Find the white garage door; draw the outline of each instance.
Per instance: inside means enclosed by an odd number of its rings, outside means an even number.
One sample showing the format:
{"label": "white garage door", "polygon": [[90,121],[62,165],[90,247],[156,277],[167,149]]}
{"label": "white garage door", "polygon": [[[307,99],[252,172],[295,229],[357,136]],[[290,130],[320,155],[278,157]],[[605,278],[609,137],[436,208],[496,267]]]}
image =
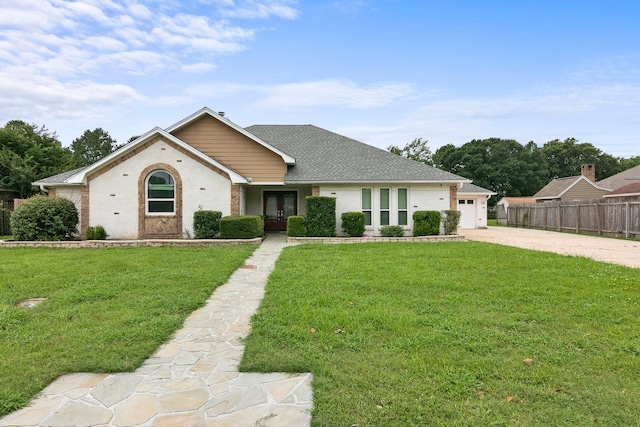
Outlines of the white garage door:
{"label": "white garage door", "polygon": [[460,224],[460,228],[465,229],[476,229],[477,219],[476,209],[477,201],[474,199],[458,199],[458,209],[461,213]]}

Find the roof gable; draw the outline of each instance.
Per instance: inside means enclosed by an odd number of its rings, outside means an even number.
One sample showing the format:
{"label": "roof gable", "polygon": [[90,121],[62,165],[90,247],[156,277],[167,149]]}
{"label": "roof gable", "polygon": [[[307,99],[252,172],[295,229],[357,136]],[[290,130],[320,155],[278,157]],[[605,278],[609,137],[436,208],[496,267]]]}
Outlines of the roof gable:
{"label": "roof gable", "polygon": [[150,141],[154,138],[161,137],[185,150],[190,154],[208,164],[217,168],[227,173],[233,183],[248,183],[247,179],[239,174],[199,151],[158,127],[157,127],[89,166],[60,174],[34,182],[33,185],[77,185],[86,183],[88,176],[117,160],[121,158],[142,145]]}
{"label": "roof gable", "polygon": [[358,182],[362,183],[387,182],[415,182],[454,183],[472,182],[471,180],[403,157],[312,125],[255,125],[246,128],[246,130],[284,152],[288,153],[296,158],[296,166],[289,168],[285,178],[285,183],[339,183]]}
{"label": "roof gable", "polygon": [[215,112],[207,107],[205,107],[200,110],[183,119],[171,126],[165,129],[166,132],[173,133],[200,119],[204,116],[208,116],[218,121],[240,133],[260,145],[266,148],[281,157],[284,162],[288,165],[293,165],[296,163],[296,159],[283,151],[266,142],[258,137],[232,122],[221,114]]}
{"label": "roof gable", "polygon": [[609,191],[609,189],[601,187],[583,175],[576,176],[561,178],[557,178],[553,180],[540,190],[532,197],[535,199],[557,199],[561,197],[579,183],[583,181],[595,189],[605,191]]}
{"label": "roof gable", "polygon": [[476,185],[471,183],[464,183],[458,190],[458,194],[466,194],[464,195],[470,194],[485,195],[487,196],[496,195],[497,193],[485,188]]}

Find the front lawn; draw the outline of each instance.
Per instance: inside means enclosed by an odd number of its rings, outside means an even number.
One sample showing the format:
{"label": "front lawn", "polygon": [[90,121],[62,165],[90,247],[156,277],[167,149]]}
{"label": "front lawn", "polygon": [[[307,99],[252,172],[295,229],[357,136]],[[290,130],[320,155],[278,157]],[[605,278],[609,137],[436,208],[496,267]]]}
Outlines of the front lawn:
{"label": "front lawn", "polygon": [[266,296],[253,320],[241,367],[243,371],[312,372],[314,397],[313,426],[479,426],[590,425],[623,426],[640,425],[640,270],[575,258],[477,242],[459,242],[342,245],[304,245],[285,249],[269,282]]}
{"label": "front lawn", "polygon": [[[224,283],[231,274],[254,250],[255,246],[242,245],[233,247],[178,247],[83,249],[25,248],[0,248],[0,382],[0,417],[22,406],[59,375],[74,372],[125,372],[134,370],[179,328],[190,313],[203,305],[216,287]],[[32,298],[47,298],[44,302],[32,308],[17,307],[19,303]]]}

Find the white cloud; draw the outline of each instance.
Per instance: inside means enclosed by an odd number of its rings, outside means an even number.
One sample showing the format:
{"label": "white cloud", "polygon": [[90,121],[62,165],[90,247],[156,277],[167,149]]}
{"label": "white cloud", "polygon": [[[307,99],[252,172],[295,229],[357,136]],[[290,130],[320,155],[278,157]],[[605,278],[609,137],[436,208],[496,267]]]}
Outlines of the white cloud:
{"label": "white cloud", "polygon": [[205,63],[199,62],[201,63],[187,64],[182,65],[181,69],[185,72],[190,73],[204,73],[212,70],[215,69],[215,65],[210,63]]}
{"label": "white cloud", "polygon": [[294,6],[298,2],[294,0],[213,0],[204,3],[212,3],[218,5],[222,14],[231,18],[260,19],[266,19],[272,16],[292,20],[298,18],[298,11]]}
{"label": "white cloud", "polygon": [[351,108],[367,108],[383,106],[407,98],[415,93],[410,84],[402,83],[381,83],[368,86],[359,86],[350,81],[334,80],[322,80],[320,81],[285,84],[261,89],[267,97],[256,104],[261,107],[288,109],[303,107],[328,106],[341,106]]}

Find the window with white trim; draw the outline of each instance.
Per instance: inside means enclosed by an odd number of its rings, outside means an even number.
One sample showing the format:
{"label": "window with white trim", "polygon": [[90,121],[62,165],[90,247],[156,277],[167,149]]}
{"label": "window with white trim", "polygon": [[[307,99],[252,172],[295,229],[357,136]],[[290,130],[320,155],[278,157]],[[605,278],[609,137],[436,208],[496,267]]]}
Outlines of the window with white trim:
{"label": "window with white trim", "polygon": [[380,198],[380,225],[382,226],[390,224],[390,188],[382,188],[379,190]]}
{"label": "window with white trim", "polygon": [[147,197],[146,210],[148,214],[175,214],[175,182],[171,174],[163,170],[158,170],[151,173],[148,177],[146,183],[146,193]]}
{"label": "window with white trim", "polygon": [[404,226],[408,225],[408,188],[398,188],[397,192],[398,194],[397,200],[398,216],[398,225]]}
{"label": "window with white trim", "polygon": [[365,226],[372,226],[372,188],[362,188],[362,211],[365,216]]}

